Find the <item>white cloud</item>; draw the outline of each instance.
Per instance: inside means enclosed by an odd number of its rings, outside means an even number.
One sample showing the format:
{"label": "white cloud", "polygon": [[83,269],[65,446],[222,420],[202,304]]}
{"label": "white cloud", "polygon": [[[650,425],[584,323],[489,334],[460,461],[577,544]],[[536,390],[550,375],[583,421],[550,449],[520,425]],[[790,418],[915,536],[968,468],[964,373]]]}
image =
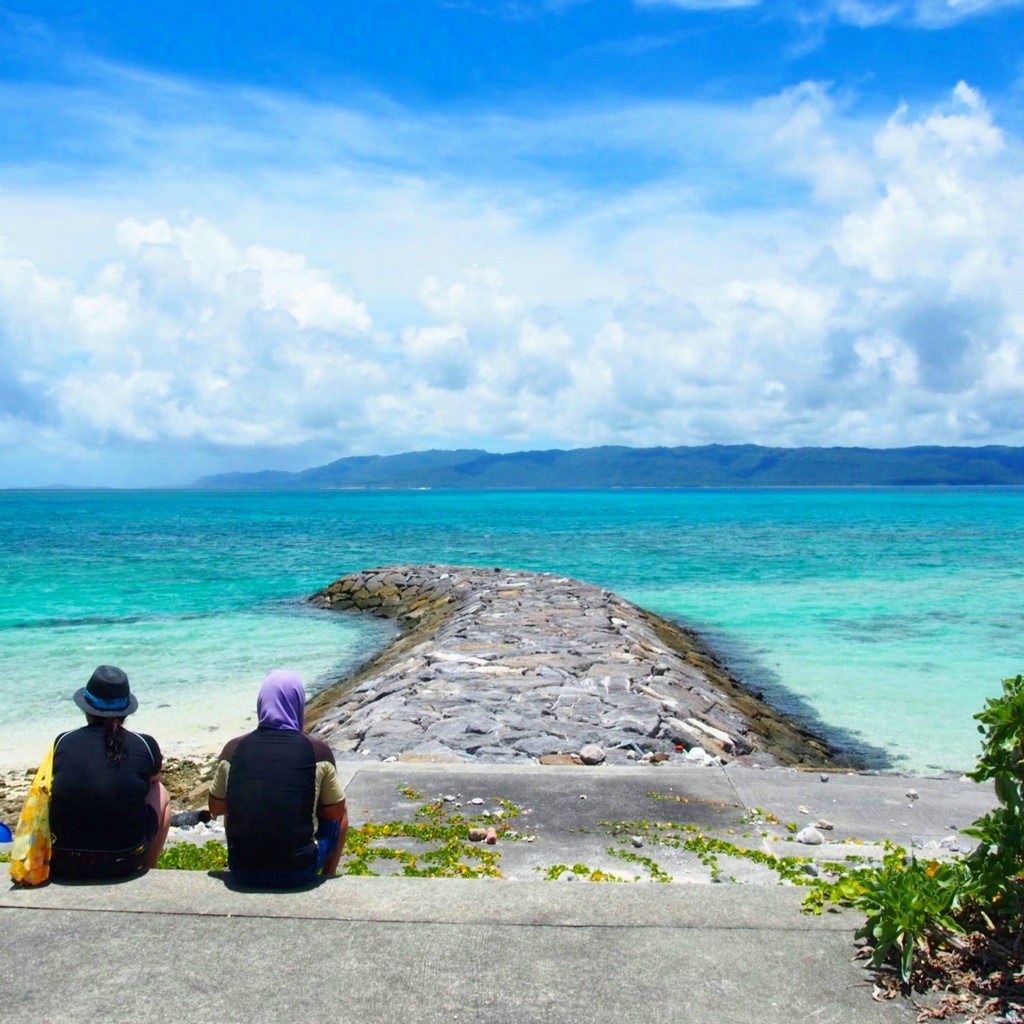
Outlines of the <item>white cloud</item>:
{"label": "white cloud", "polygon": [[762,0],[633,0],[639,6],[669,5],[688,10],[707,10],[728,9],[750,7],[759,5]]}
{"label": "white cloud", "polygon": [[833,0],[832,13],[841,21],[863,28],[870,28],[890,22],[899,17],[906,7],[904,2],[877,2],[877,0]]}
{"label": "white cloud", "polygon": [[[993,13],[998,10],[1020,6],[1024,0],[826,0],[821,6],[810,4],[789,5],[785,13],[794,13],[802,22],[810,22],[829,17],[854,26],[867,29],[895,22],[904,22],[928,29],[943,28],[972,17]],[[686,10],[723,10],[759,6],[762,0],[633,0],[637,6],[672,6]]]}
{"label": "white cloud", "polygon": [[520,298],[507,292],[503,275],[495,269],[472,266],[465,272],[464,279],[444,288],[435,277],[427,277],[420,289],[420,298],[424,306],[436,317],[456,319],[467,324],[503,324],[513,322],[521,316],[523,306]]}
{"label": "white cloud", "polygon": [[1007,214],[1020,209],[1020,175],[993,172],[1005,147],[1003,134],[995,125],[976,91],[960,82],[947,109],[918,120],[910,120],[902,107],[875,136],[875,151],[880,163],[886,193],[876,202],[853,211],[845,218],[836,246],[847,263],[866,268],[876,279],[888,281],[911,277],[952,279],[956,290],[966,292],[988,288],[992,274],[1004,275],[1006,266],[1019,260],[1017,235]]}
{"label": "white cloud", "polygon": [[903,24],[930,30],[946,28],[969,18],[983,16],[1004,9],[1020,6],[1024,0],[826,0],[824,6],[817,11],[801,14],[804,20],[834,19],[858,27],[868,29],[892,23]]}
{"label": "white cloud", "polygon": [[[363,304],[333,284],[327,272],[309,267],[305,257],[265,247],[237,248],[223,233],[202,219],[175,226],[164,220],[144,224],[129,218],[115,228],[122,259],[103,267],[93,280],[78,285],[50,280],[24,261],[0,263],[0,279],[15,286],[3,291],[8,360],[21,367],[14,379],[36,383],[36,401],[46,418],[61,421],[69,435],[84,444],[196,442],[227,445],[300,444],[325,426],[321,409],[345,395],[360,401],[363,388],[381,384],[380,366],[361,356],[371,324]],[[2,412],[17,415],[16,402],[5,402]],[[333,413],[326,428],[332,429],[341,417]]]}
{"label": "white cloud", "polygon": [[1020,6],[1023,0],[916,0],[914,11],[917,22],[926,27],[944,27],[972,16],[988,14],[1001,9]]}
{"label": "white cloud", "polygon": [[[31,185],[0,200],[0,386],[0,466],[19,466],[19,482],[49,482],[71,456],[92,460],[95,482],[160,482],[171,464],[190,474],[245,465],[303,465],[343,455],[441,446],[498,448],[751,441],[774,444],[1024,443],[1024,257],[1016,228],[1024,218],[1024,171],[1019,140],[997,122],[977,90],[962,82],[933,110],[902,109],[868,123],[818,83],[806,83],[743,108],[658,104],[537,119],[420,124],[409,144],[418,152],[490,147],[501,170],[491,177],[452,164],[415,174],[340,156],[318,161],[305,149],[291,166],[258,167],[243,193],[223,168],[194,173],[186,193],[143,170],[93,188]],[[511,174],[501,154],[559,139],[588,155],[606,152],[679,163],[656,178],[602,191],[528,167]],[[296,138],[309,117],[313,136],[329,112],[283,103],[278,113]],[[702,178],[679,156],[693,138],[712,130],[702,152],[716,155]],[[759,190],[724,204],[719,179],[748,180],[756,168]],[[76,260],[60,246],[59,219],[75,233]],[[118,462],[137,467],[147,452],[150,478],[127,477]],[[364,150],[385,149],[364,124]],[[25,476],[33,455],[44,478]],[[182,148],[164,153],[174,167]]]}
{"label": "white cloud", "polygon": [[864,155],[856,147],[864,141],[857,138],[841,138],[829,127],[837,121],[835,100],[825,87],[815,82],[805,82],[757,105],[776,125],[772,137],[780,169],[785,169],[810,185],[816,198],[823,202],[841,204],[863,198],[874,186],[873,174]]}
{"label": "white cloud", "polygon": [[452,391],[461,391],[466,388],[472,375],[470,345],[464,328],[458,324],[445,327],[407,328],[403,333],[404,347],[414,374],[424,382],[434,387]]}

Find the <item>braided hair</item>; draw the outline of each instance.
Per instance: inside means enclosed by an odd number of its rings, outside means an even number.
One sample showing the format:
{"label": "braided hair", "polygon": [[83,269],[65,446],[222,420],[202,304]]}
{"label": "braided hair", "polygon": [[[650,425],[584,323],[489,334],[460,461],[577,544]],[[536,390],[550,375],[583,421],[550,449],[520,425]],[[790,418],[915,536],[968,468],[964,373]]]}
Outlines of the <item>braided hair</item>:
{"label": "braided hair", "polygon": [[107,765],[112,768],[117,768],[123,760],[125,740],[125,732],[123,727],[124,719],[119,717],[102,717],[87,715],[87,720],[94,724],[102,722],[104,730],[104,742],[106,761]]}
{"label": "braided hair", "polygon": [[123,757],[125,738],[122,718],[113,717],[104,719],[104,736],[106,760],[109,767],[118,767]]}

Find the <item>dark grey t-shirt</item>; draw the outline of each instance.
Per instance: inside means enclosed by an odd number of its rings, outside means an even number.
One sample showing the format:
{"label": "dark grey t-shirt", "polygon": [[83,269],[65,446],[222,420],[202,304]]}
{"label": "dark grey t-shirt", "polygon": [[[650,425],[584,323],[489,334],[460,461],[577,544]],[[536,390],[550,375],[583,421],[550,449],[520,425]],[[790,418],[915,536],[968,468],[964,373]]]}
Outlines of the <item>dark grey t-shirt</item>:
{"label": "dark grey t-shirt", "polygon": [[345,799],[336,775],[334,754],[322,740],[295,731],[260,728],[228,742],[223,751],[211,788],[211,796],[227,801],[226,830],[230,865],[233,869],[263,871],[300,871],[313,867],[318,859],[314,836],[318,803],[333,804]]}
{"label": "dark grey t-shirt", "polygon": [[124,753],[117,767],[108,766],[106,759],[103,724],[96,724],[62,734],[55,743],[51,792],[50,823],[54,847],[59,850],[120,853],[132,849],[147,840],[147,799],[152,778],[162,770],[162,756],[156,741],[150,736],[124,730]]}

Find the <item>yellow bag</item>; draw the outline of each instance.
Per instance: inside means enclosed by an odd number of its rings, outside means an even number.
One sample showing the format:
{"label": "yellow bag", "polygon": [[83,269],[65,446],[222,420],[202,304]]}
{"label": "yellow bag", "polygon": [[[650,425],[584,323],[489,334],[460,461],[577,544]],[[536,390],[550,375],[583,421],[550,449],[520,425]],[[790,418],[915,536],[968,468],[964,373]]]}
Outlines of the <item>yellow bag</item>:
{"label": "yellow bag", "polygon": [[18,822],[14,837],[10,863],[10,876],[15,883],[25,886],[38,886],[49,880],[51,848],[50,815],[50,796],[54,750],[52,745],[35,775]]}

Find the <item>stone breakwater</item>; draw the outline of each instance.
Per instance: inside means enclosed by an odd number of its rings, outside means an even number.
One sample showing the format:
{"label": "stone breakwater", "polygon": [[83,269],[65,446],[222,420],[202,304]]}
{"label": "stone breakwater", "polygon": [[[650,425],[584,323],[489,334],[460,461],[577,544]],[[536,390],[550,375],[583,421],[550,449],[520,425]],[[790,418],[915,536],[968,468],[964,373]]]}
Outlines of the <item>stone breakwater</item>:
{"label": "stone breakwater", "polygon": [[366,570],[343,577],[309,598],[318,608],[369,613],[394,619],[402,631],[396,641],[352,676],[315,696],[306,710],[312,733],[324,739],[341,759],[476,760],[490,762],[583,762],[679,759],[829,767],[839,762],[828,743],[781,715],[734,680],[695,634],[598,587],[554,574],[434,565],[403,565]]}

